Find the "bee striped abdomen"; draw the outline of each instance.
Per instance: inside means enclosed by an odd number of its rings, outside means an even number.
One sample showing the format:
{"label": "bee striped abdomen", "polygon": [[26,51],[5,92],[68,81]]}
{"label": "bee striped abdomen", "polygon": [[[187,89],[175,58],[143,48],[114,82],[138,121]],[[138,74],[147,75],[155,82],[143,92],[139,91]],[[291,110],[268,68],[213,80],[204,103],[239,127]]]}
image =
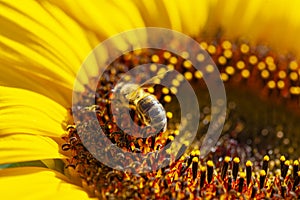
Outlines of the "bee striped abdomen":
{"label": "bee striped abdomen", "polygon": [[151,125],[153,128],[158,129],[165,129],[165,126],[167,122],[165,109],[163,107],[156,98],[156,97],[152,95],[148,95],[143,98],[139,99],[141,100],[137,102],[137,110],[140,115],[141,117],[142,115],[142,119],[146,126],[147,125]]}

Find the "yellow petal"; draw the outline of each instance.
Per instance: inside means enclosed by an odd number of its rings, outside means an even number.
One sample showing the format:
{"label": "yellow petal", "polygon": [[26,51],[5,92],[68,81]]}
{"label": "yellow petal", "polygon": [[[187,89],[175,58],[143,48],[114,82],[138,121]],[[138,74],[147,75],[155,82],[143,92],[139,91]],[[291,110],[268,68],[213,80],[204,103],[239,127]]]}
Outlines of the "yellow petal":
{"label": "yellow petal", "polygon": [[0,170],[0,179],[1,197],[4,199],[26,199],[30,200],[37,199],[56,199],[69,200],[78,199],[82,200],[89,199],[94,199],[88,197],[87,193],[83,191],[80,187],[69,183],[67,177],[57,172],[50,170],[42,168],[32,167],[22,167],[20,168],[13,168]]}
{"label": "yellow petal", "polygon": [[223,35],[227,38],[235,39],[238,37],[242,37],[252,42],[263,42],[270,45],[277,50],[288,49],[294,51],[299,54],[300,52],[299,46],[300,44],[300,40],[297,40],[300,29],[300,15],[298,11],[299,10],[300,2],[296,0],[292,0],[288,2],[282,1],[265,1],[255,0],[243,1],[229,0],[225,1],[221,0],[217,0],[213,1],[209,1],[210,9],[207,23],[204,30],[209,35],[216,34],[221,30]]}
{"label": "yellow petal", "polygon": [[[55,6],[43,1],[41,4],[36,1],[25,1],[21,4],[10,1],[0,3],[0,22],[1,26],[0,35],[0,59],[1,63],[0,70],[5,73],[1,73],[1,84],[11,86],[24,88],[39,92],[53,99],[66,106],[71,104],[71,100],[70,96],[72,91],[74,78],[82,62],[89,53],[93,47],[91,46],[84,29],[68,16],[60,9]],[[27,84],[23,84],[24,79]],[[49,94],[48,90],[52,91]]]}
{"label": "yellow petal", "polygon": [[17,135],[10,135],[0,136],[0,164],[7,164],[11,163],[38,160],[59,158],[64,158],[66,157],[59,153],[60,145],[51,138],[37,135],[15,134]]}
{"label": "yellow petal", "polygon": [[67,115],[67,110],[62,106],[49,98],[37,93],[30,91],[22,89],[6,87],[0,86],[0,135],[20,133],[34,134],[53,137],[61,137],[64,132],[62,125]]}
{"label": "yellow petal", "polygon": [[124,0],[126,1],[116,1],[94,0],[87,1],[83,0],[79,0],[75,2],[68,0],[57,1],[55,0],[51,0],[50,2],[60,7],[64,10],[71,16],[90,30],[97,32],[101,39],[105,39],[115,34],[135,28],[144,26],[144,23],[141,17],[141,13],[132,1]]}
{"label": "yellow petal", "polygon": [[[164,3],[163,1],[157,1],[137,0],[132,1],[134,2],[140,11],[142,17],[145,23],[145,26],[163,27],[166,28],[173,28],[179,31],[181,30],[181,27],[177,26],[173,27],[176,23],[174,18],[173,21],[174,19],[173,23],[171,17],[167,14],[169,14],[168,9]],[[177,22],[178,26],[181,23]],[[176,15],[176,13],[173,14]]]}

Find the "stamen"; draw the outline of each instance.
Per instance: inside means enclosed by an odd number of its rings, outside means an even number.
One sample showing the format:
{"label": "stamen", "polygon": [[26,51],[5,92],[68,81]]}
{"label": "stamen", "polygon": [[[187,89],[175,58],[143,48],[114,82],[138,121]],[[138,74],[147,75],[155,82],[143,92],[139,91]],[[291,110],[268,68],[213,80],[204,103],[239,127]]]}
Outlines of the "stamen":
{"label": "stamen", "polygon": [[265,170],[261,170],[259,174],[260,174],[260,183],[259,181],[260,188],[261,190],[264,186],[266,177],[266,173]]}
{"label": "stamen", "polygon": [[251,161],[248,160],[246,163],[246,175],[247,179],[246,177],[247,181],[247,185],[248,187],[251,181],[252,173],[252,165],[253,165]]}
{"label": "stamen", "polygon": [[236,156],[233,160],[233,167],[232,171],[233,179],[236,180],[238,174],[239,168],[240,159],[237,157]]}
{"label": "stamen", "polygon": [[208,161],[207,162],[207,182],[210,183],[211,183],[211,182],[213,178],[213,169],[214,165],[212,161],[210,160]]}
{"label": "stamen", "polygon": [[224,160],[222,169],[221,174],[221,179],[224,180],[226,176],[229,164],[231,158],[228,156],[226,156]]}

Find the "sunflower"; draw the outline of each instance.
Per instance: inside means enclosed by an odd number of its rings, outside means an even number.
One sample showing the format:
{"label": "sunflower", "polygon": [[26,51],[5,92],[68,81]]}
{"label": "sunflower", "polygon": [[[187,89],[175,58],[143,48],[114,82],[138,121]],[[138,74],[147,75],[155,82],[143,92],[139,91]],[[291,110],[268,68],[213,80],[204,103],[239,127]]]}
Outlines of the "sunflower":
{"label": "sunflower", "polygon": [[[299,116],[300,70],[298,63],[300,41],[297,34],[300,29],[299,1],[293,1],[189,1],[54,1],[34,1],[27,0],[20,2],[0,1],[1,47],[0,101],[1,167],[0,173],[1,195],[6,199],[62,199],[123,198],[144,199],[151,198],[174,199],[215,197],[230,198],[254,197],[258,198],[298,198],[300,193],[298,185],[300,179],[298,153]],[[187,151],[187,146],[182,145],[184,154],[176,163],[167,168],[162,168],[156,172],[136,175],[109,168],[98,161],[84,147],[77,131],[82,129],[90,138],[89,131],[82,126],[75,126],[71,112],[73,85],[78,71],[87,56],[99,43],[112,36],[121,32],[142,27],[158,27],[171,29],[188,35],[198,41],[217,64],[228,95],[227,116],[221,139],[211,153],[203,158],[199,149],[199,141],[195,141]],[[144,49],[130,52],[116,60],[104,74],[116,79],[128,67],[148,61],[155,63],[163,62],[175,66],[197,90],[203,89],[202,74],[198,71],[191,71],[186,53],[179,56],[166,51]],[[125,150],[133,152],[148,151],[159,148],[156,137],[148,141],[126,138],[129,144],[118,143],[120,136],[116,136],[119,131],[114,125],[107,111],[101,110],[109,104],[105,95],[111,88],[111,81],[97,80],[100,110],[99,119],[104,123],[107,136]],[[169,135],[160,135],[162,142],[172,142],[178,133],[174,99],[176,89],[176,79],[172,89],[160,87],[151,88],[146,91],[154,94],[167,109],[166,115],[171,122],[168,127]],[[199,127],[205,131],[210,120],[210,109],[205,103],[201,108],[202,116]],[[91,80],[81,79],[82,89],[87,92]],[[98,77],[99,71],[88,71],[90,76]],[[106,55],[102,54],[99,59],[106,59]],[[136,115],[133,120],[140,122]],[[121,65],[125,68],[113,68]],[[202,60],[201,54],[197,59]]]}

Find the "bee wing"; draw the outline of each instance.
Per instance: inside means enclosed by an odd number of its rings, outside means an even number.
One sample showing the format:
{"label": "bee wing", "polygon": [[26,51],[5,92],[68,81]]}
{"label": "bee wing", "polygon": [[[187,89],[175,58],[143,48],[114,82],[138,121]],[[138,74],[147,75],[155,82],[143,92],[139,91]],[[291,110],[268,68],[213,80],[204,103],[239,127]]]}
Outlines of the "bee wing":
{"label": "bee wing", "polygon": [[[127,98],[125,99],[130,99],[135,96],[136,96],[136,92],[138,92],[140,88],[141,89],[147,88],[153,86],[157,84],[160,84],[161,80],[165,77],[170,73],[174,71],[175,70],[168,70],[164,68],[163,69],[165,70],[159,70],[159,72],[155,75],[149,78],[146,77],[150,77],[146,74],[148,73],[143,72],[138,69],[131,70],[130,74],[128,74],[124,75],[114,88],[114,92],[121,94]],[[141,83],[136,83],[133,81],[134,77],[139,77],[139,76],[143,77],[140,79],[147,80]]]}
{"label": "bee wing", "polygon": [[139,88],[144,88],[153,87],[155,85],[160,84],[162,79],[165,78],[169,73],[170,75],[173,70],[167,70],[162,72],[161,72],[154,76],[144,82],[140,84]]}

